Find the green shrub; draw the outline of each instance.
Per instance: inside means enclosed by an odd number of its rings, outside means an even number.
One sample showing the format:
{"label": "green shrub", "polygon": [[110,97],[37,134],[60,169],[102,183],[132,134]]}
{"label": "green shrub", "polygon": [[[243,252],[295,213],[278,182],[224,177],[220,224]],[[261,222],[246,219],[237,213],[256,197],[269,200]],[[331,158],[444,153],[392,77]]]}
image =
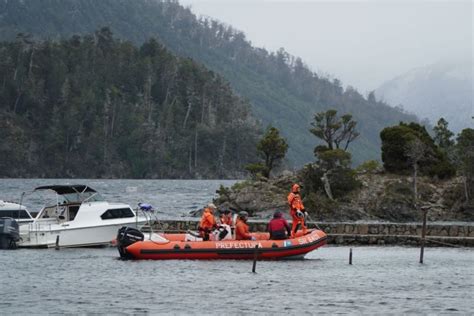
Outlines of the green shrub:
{"label": "green shrub", "polygon": [[360,173],[374,173],[378,171],[381,167],[381,165],[378,161],[374,160],[368,160],[360,164],[356,169],[356,171]]}
{"label": "green shrub", "polygon": [[322,167],[327,170],[333,169],[338,167],[349,168],[351,163],[351,154],[341,149],[333,149],[331,150],[326,150],[318,152],[318,161],[321,166]]}
{"label": "green shrub", "polygon": [[246,164],[245,168],[251,175],[253,179],[255,179],[265,175],[269,173],[269,171],[267,167],[262,163],[252,163],[247,165]]}
{"label": "green shrub", "polygon": [[418,163],[422,175],[428,175],[432,177],[437,177],[442,179],[449,178],[455,175],[455,168],[449,160],[447,156],[435,143],[424,127],[416,123],[406,124],[402,122],[397,126],[384,128],[380,134],[382,142],[382,158],[384,169],[389,172],[400,174],[410,174],[413,167],[406,153],[408,145],[416,139],[419,139],[426,147],[426,154]]}
{"label": "green shrub", "polygon": [[321,169],[316,166],[318,165],[312,164],[306,164],[300,172],[299,178],[301,178],[301,184],[304,189],[303,193],[308,192],[317,192],[323,190],[323,184],[321,180],[323,173]]}
{"label": "green shrub", "polygon": [[448,179],[452,177],[456,174],[456,168],[446,159],[447,160],[442,160],[432,165],[427,168],[427,174],[432,177],[437,177],[440,179]]}
{"label": "green shrub", "polygon": [[[237,182],[233,185],[232,186],[230,191],[238,191],[246,187],[251,186],[252,186],[254,182],[250,180],[244,180],[246,181],[241,181]],[[218,191],[217,193],[219,193]],[[222,188],[222,185],[221,186]]]}
{"label": "green shrub", "polygon": [[361,183],[356,179],[355,175],[356,175],[355,171],[348,168],[337,168],[332,170],[328,177],[331,187],[332,194],[334,198],[340,198],[345,196],[352,191],[357,189],[361,187]]}
{"label": "green shrub", "polygon": [[[335,199],[343,197],[352,191],[359,188],[362,184],[355,178],[355,171],[349,168],[337,167],[328,172],[327,175],[331,189],[332,194]],[[302,183],[305,192],[318,192],[323,195],[326,195],[323,183],[321,179],[324,174],[323,170],[315,164],[308,164],[302,169],[300,177],[302,179]]]}
{"label": "green shrub", "polygon": [[336,201],[330,200],[326,195],[320,194],[314,192],[310,192],[304,199],[304,203],[306,208],[310,214],[312,220],[318,221],[322,221],[328,218],[333,218],[335,213],[339,207],[339,203]]}
{"label": "green shrub", "polygon": [[396,181],[398,182],[393,182],[388,184],[385,189],[386,193],[385,195],[389,197],[390,196],[399,195],[411,197],[412,194],[413,196],[412,185],[407,181],[402,181],[400,182]]}

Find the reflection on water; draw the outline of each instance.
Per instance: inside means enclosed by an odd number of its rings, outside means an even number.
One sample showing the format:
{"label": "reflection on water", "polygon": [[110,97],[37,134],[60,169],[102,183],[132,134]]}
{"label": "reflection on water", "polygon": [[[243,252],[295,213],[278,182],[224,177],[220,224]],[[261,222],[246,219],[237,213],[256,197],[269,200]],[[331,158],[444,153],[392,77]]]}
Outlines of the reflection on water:
{"label": "reflection on water", "polygon": [[129,314],[152,313],[197,314],[278,313],[284,314],[309,313],[370,313],[374,314],[395,313],[424,313],[439,314],[454,312],[465,314],[473,312],[474,275],[473,266],[473,251],[468,249],[426,248],[425,265],[418,264],[418,249],[398,247],[358,247],[354,249],[353,265],[348,265],[348,247],[325,247],[308,254],[308,260],[295,261],[257,262],[257,274],[251,273],[252,261],[117,261],[118,253],[114,248],[96,249],[31,250],[0,251],[2,289],[0,307],[2,314],[72,313]]}

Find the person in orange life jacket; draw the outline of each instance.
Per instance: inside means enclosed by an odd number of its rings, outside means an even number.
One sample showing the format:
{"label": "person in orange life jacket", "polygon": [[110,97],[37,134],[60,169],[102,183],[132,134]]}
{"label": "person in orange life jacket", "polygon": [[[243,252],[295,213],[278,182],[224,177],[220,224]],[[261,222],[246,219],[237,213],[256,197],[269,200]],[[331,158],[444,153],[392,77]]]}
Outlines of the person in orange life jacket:
{"label": "person in orange life jacket", "polygon": [[303,235],[307,233],[307,228],[305,225],[305,215],[307,215],[304,209],[304,205],[303,205],[300,194],[300,186],[297,184],[292,185],[291,191],[287,198],[290,209],[290,214],[292,218],[292,222],[291,237],[294,237],[298,229],[298,225],[301,225],[303,231]]}
{"label": "person in orange life jacket", "polygon": [[273,214],[273,218],[267,225],[267,230],[270,234],[270,239],[275,240],[283,240],[288,238],[291,234],[290,226],[289,225],[287,221],[283,218],[283,214],[281,212],[277,211]]}
{"label": "person in orange life jacket", "polygon": [[232,214],[230,210],[226,210],[222,212],[220,216],[220,223],[228,225],[232,227],[233,222],[232,218]]}
{"label": "person in orange life jacket", "polygon": [[200,221],[198,231],[199,229],[200,234],[204,241],[210,240],[209,239],[209,234],[213,229],[217,228],[217,224],[215,219],[214,216],[214,210],[216,210],[216,206],[212,203],[211,203],[209,204],[208,204],[206,208],[205,208]]}
{"label": "person in orange life jacket", "polygon": [[244,211],[241,211],[236,222],[236,229],[235,227],[236,233],[236,240],[256,240],[256,238],[255,237],[250,235],[249,230],[249,226],[247,225],[248,213]]}

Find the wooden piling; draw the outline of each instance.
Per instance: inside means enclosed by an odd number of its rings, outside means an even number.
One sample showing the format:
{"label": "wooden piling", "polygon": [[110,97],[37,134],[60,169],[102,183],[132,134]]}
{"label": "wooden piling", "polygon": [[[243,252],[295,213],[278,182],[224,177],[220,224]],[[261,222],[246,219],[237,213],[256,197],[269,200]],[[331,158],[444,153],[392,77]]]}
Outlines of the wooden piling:
{"label": "wooden piling", "polygon": [[256,273],[256,264],[258,256],[258,245],[255,246],[254,255],[253,263],[252,272],[255,273]]}
{"label": "wooden piling", "polygon": [[419,263],[422,264],[423,264],[424,249],[426,232],[427,210],[428,211],[426,208],[422,208],[423,216],[423,223],[422,230],[421,235],[422,233],[421,239],[420,258]]}
{"label": "wooden piling", "polygon": [[349,264],[352,265],[352,248],[350,248],[349,257]]}
{"label": "wooden piling", "polygon": [[59,244],[59,235],[57,235],[55,245],[55,250],[59,250],[60,249]]}

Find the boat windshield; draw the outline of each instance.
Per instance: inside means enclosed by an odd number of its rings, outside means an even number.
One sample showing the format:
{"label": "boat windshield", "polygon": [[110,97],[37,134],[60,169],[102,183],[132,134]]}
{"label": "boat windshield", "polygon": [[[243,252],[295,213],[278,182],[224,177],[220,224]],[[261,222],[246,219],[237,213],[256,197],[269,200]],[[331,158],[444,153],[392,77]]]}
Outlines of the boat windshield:
{"label": "boat windshield", "polygon": [[28,212],[24,210],[20,210],[16,209],[17,210],[11,209],[13,210],[0,210],[0,217],[8,217],[16,219],[32,219],[32,218]]}
{"label": "boat windshield", "polygon": [[73,192],[75,193],[69,193],[61,195],[64,199],[66,203],[78,203],[89,202],[100,201],[104,201],[103,197],[98,193],[96,192],[85,192],[79,193]]}

